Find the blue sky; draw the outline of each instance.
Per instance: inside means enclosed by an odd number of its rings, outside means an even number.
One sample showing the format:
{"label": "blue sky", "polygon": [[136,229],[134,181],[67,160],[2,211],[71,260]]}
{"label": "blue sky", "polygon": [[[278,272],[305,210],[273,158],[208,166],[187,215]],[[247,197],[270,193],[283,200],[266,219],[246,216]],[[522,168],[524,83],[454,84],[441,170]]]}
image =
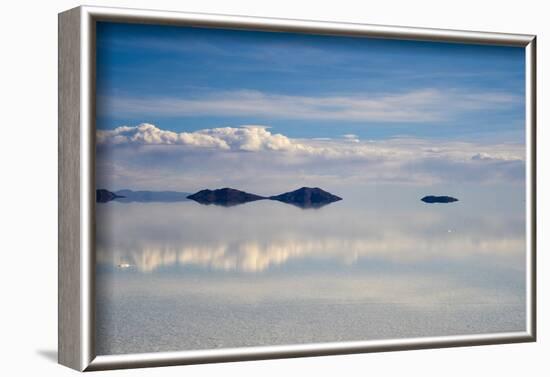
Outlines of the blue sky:
{"label": "blue sky", "polygon": [[447,185],[446,194],[464,184],[512,185],[522,188],[525,174],[524,89],[524,51],[518,48],[279,33],[142,25],[99,23],[97,30],[97,137],[96,176],[98,187],[171,190],[191,192],[206,188],[233,187],[266,194],[303,186],[320,187],[336,193],[362,189],[369,185]]}
{"label": "blue sky", "polygon": [[273,133],[281,133],[292,138],[333,138],[352,133],[362,139],[384,139],[404,135],[416,137],[455,140],[477,140],[484,138],[518,142],[523,140],[524,118],[524,51],[520,48],[293,34],[126,24],[99,23],[97,29],[97,129],[113,129],[122,125],[134,126],[146,122],[165,130],[187,132],[224,126],[267,125]]}

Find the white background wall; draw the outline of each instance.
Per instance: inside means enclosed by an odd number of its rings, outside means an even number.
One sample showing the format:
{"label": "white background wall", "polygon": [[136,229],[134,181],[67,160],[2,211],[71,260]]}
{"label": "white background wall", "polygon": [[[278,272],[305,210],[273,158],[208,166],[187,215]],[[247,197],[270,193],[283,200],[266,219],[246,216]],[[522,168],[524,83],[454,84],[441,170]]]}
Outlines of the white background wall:
{"label": "white background wall", "polygon": [[[55,364],[57,322],[57,13],[82,4],[77,1],[64,0],[48,1],[14,1],[3,1],[0,39],[0,91],[2,98],[0,109],[0,181],[0,213],[2,217],[0,245],[0,353],[0,375],[68,375],[74,372]],[[537,34],[539,51],[539,111],[538,115],[539,167],[539,228],[539,341],[535,344],[526,344],[415,351],[300,359],[234,363],[105,372],[109,375],[126,376],[152,375],[225,376],[333,375],[436,376],[521,375],[546,376],[550,370],[550,315],[548,293],[550,281],[550,259],[546,254],[550,245],[549,227],[546,214],[550,212],[550,202],[544,197],[550,185],[549,153],[545,146],[550,146],[549,133],[545,126],[545,98],[542,92],[550,87],[548,71],[550,27],[544,1],[468,0],[443,1],[439,0],[319,1],[280,0],[274,1],[243,0],[131,1],[88,1],[84,4],[289,18],[520,33]]]}

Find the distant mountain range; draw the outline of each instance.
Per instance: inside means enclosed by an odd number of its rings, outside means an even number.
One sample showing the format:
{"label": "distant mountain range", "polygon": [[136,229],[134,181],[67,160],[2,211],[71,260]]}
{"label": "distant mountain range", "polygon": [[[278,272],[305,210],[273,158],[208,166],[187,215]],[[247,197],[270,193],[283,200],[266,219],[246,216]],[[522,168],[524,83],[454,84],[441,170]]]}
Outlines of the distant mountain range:
{"label": "distant mountain range", "polygon": [[429,195],[431,196],[426,196],[421,199],[423,202],[432,204],[433,203],[450,203],[458,201],[456,198],[448,196],[437,196]]}
{"label": "distant mountain range", "polygon": [[138,202],[173,202],[188,201],[189,193],[172,191],[136,191],[125,189],[112,192],[105,189],[96,189],[96,201],[99,203],[104,203],[112,201],[125,202],[123,203]]}
{"label": "distant mountain range", "polygon": [[105,203],[111,201],[128,202],[175,202],[188,200],[192,200],[205,205],[233,206],[259,200],[273,200],[294,205],[301,208],[318,208],[343,199],[319,188],[303,187],[294,191],[288,192],[278,195],[266,197],[230,188],[225,188],[213,190],[205,189],[191,195],[182,192],[164,191],[143,191],[121,190],[113,192],[103,189],[96,190],[96,198],[98,203]]}
{"label": "distant mountain range", "polygon": [[113,193],[119,197],[114,199],[121,202],[175,202],[186,201],[190,199],[188,199],[189,193],[184,192],[170,191],[136,191],[126,189],[122,190],[118,190]]}

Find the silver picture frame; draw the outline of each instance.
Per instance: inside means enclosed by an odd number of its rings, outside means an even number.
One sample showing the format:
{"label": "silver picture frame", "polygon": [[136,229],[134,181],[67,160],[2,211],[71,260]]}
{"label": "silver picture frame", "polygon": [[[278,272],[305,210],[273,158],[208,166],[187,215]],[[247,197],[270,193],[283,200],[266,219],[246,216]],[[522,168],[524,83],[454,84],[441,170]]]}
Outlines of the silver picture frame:
{"label": "silver picture frame", "polygon": [[[536,342],[536,36],[528,35],[343,23],[191,13],[83,6],[59,13],[59,175],[58,332],[58,360],[60,364],[81,371],[160,366],[359,353],[526,342]],[[368,341],[345,342],[190,351],[96,356],[94,344],[95,324],[94,318],[95,240],[95,182],[94,178],[95,144],[95,29],[98,21],[173,25],[315,34],[357,36],[408,40],[435,41],[521,47],[525,49],[526,115],[526,250],[527,323],[525,332]]]}

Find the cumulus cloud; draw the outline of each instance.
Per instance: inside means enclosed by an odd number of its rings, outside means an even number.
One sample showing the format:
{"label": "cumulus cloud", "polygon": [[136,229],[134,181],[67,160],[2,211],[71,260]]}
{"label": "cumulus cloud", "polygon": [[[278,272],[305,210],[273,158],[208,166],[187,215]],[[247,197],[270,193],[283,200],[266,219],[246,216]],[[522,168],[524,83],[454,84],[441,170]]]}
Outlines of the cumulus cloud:
{"label": "cumulus cloud", "polygon": [[[347,134],[335,139],[298,139],[271,132],[268,126],[254,125],[205,129],[192,132],[175,132],[162,129],[151,124],[142,124],[135,126],[122,126],[112,130],[97,130],[97,182],[106,187],[115,188],[192,190],[223,185],[261,189],[265,187],[285,189],[288,181],[299,182],[304,185],[357,185],[374,182],[421,184],[474,182],[523,181],[525,172],[525,147],[521,144],[502,143],[498,144],[401,138],[378,140],[361,140],[355,135]],[[240,174],[229,174],[236,171]]]}
{"label": "cumulus cloud", "polygon": [[97,131],[97,142],[99,145],[110,144],[143,144],[166,145],[175,145],[173,144],[203,147],[217,147],[223,149],[227,149],[230,147],[222,139],[216,138],[206,134],[200,133],[178,133],[171,131],[159,129],[155,125],[144,123],[137,126],[124,126],[118,127],[113,130],[101,130]]}
{"label": "cumulus cloud", "polygon": [[97,141],[98,145],[113,144],[164,145],[178,145],[205,148],[215,148],[223,150],[254,151],[266,150],[279,151],[309,151],[308,147],[292,140],[281,134],[272,134],[266,126],[252,125],[237,127],[226,127],[200,130],[195,132],[184,132],[178,133],[161,129],[151,124],[144,123],[137,126],[124,126],[118,127],[113,130],[97,130]]}
{"label": "cumulus cloud", "polygon": [[281,119],[366,121],[387,122],[422,122],[447,120],[465,112],[493,109],[502,109],[521,102],[521,98],[513,94],[500,92],[487,92],[479,93],[454,89],[444,90],[433,88],[424,88],[400,93],[375,93],[366,95],[310,96],[283,95],[250,90],[241,90],[211,94],[202,97],[184,98],[175,97],[155,98],[140,97],[134,98],[117,96],[99,99],[99,110],[113,114],[167,116],[249,116]]}
{"label": "cumulus cloud", "polygon": [[[496,145],[484,146],[473,143],[457,142],[440,143],[427,140],[408,138],[396,138],[387,140],[362,142],[356,134],[344,134],[340,140],[327,138],[303,139],[292,139],[284,135],[271,133],[268,126],[258,125],[247,125],[235,127],[224,127],[198,130],[194,132],[183,132],[179,133],[161,129],[152,124],[144,123],[137,126],[123,126],[110,130],[97,130],[97,142],[99,146],[110,145],[175,145],[224,151],[246,151],[250,152],[273,151],[301,153],[331,158],[354,157],[382,157],[393,158],[416,157],[437,158],[448,157],[458,161],[522,160],[523,147],[516,145]],[[493,153],[479,152],[479,148],[491,148]]]}
{"label": "cumulus cloud", "polygon": [[499,154],[492,154],[484,152],[480,152],[475,154],[470,158],[474,161],[510,161],[519,160],[520,158],[501,153]]}
{"label": "cumulus cloud", "polygon": [[485,153],[481,152],[483,153],[476,153],[476,154],[472,156],[472,160],[476,160],[480,161],[487,160],[492,160],[491,156],[489,154]]}
{"label": "cumulus cloud", "polygon": [[358,136],[354,134],[345,134],[341,137],[350,142],[358,142],[360,141]]}
{"label": "cumulus cloud", "polygon": [[294,141],[281,134],[273,134],[264,126],[249,125],[236,128],[229,127],[209,129],[198,131],[197,134],[210,136],[217,139],[223,140],[232,150],[249,151],[259,151],[263,150],[278,151],[308,151],[307,146]]}

